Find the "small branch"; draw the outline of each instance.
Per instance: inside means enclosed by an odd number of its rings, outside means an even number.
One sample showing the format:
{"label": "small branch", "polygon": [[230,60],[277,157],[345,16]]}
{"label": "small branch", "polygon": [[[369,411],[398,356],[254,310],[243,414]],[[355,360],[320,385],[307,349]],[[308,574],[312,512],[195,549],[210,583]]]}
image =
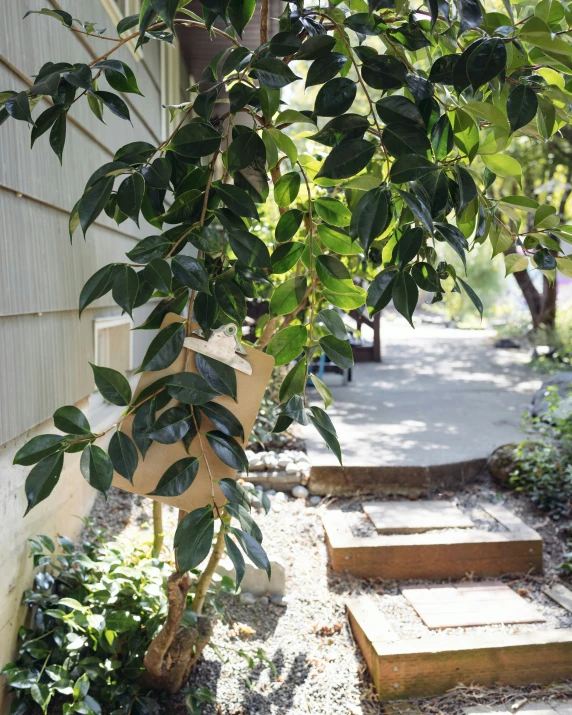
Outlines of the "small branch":
{"label": "small branch", "polygon": [[269,0],[262,0],[261,4],[260,25],[260,44],[262,45],[268,41],[268,30],[269,8]]}
{"label": "small branch", "polygon": [[154,500],[153,505],[153,523],[154,541],[153,554],[155,558],[159,558],[163,545],[164,540],[163,525],[162,503]]}
{"label": "small branch", "polygon": [[209,587],[216,569],[224,552],[224,533],[225,533],[223,521],[220,519],[220,527],[216,542],[206,567],[198,581],[195,590],[195,594],[191,606],[191,610],[200,615],[202,611]]}

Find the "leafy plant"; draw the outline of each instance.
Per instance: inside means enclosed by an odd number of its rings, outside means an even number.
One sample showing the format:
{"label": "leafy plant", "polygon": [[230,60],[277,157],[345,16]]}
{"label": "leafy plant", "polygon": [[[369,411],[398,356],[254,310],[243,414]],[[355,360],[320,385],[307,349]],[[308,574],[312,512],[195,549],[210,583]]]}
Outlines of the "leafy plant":
{"label": "leafy plant", "polygon": [[[202,1],[202,17],[185,8],[187,1],[144,0],[140,14],[120,20],[115,41],[105,35],[105,53],[88,64],[58,60],[40,67],[29,90],[0,93],[0,122],[19,121],[32,126],[32,144],[49,131],[50,148],[63,160],[68,114],[83,100],[98,119],[130,120],[123,94],[140,92],[132,69],[113,55],[125,43],[171,42],[176,27],[191,27],[225,39],[229,47],[212,58],[184,104],[171,108],[174,129],[159,146],[136,140],[118,149],[112,160],[95,170],[70,214],[70,239],[80,227],[84,235],[102,212],[117,222],[146,220],[150,233],[121,261],[102,266],[86,283],[79,297],[79,313],[108,293],[126,313],[161,298],[140,329],[157,331],[139,370],[158,371],[170,367],[181,352],[194,316],[205,336],[231,321],[241,331],[251,298],[267,300],[270,314],[257,343],[288,363],[296,360],[279,389],[280,411],[273,431],[311,422],[341,463],[342,456],[335,428],[323,407],[306,405],[308,366],[319,349],[344,370],[354,363],[345,327],[319,318],[333,307],[347,312],[366,305],[372,316],[390,303],[413,325],[420,288],[440,302],[448,292],[465,294],[481,316],[484,308],[467,275],[473,245],[490,241],[494,254],[511,250],[510,271],[537,270],[551,280],[557,270],[572,275],[572,259],[560,250],[560,241],[572,242],[572,227],[561,224],[555,208],[521,195],[522,167],[509,150],[513,143],[548,140],[569,123],[571,104],[570,13],[565,1],[505,3],[504,11],[487,11],[477,0],[431,1],[414,8],[408,1],[343,0],[324,7],[296,0],[284,4],[276,36],[268,38],[268,0],[261,0],[260,46],[252,51],[240,39],[257,5],[249,0],[220,4]],[[201,431],[200,414],[216,413],[216,395],[233,394],[233,375],[215,362],[193,377],[186,372],[156,382],[134,397],[124,375],[94,364],[94,380],[105,398],[135,418],[134,440],[117,431],[107,452],[94,443],[99,438],[79,409],[65,405],[53,415],[61,434],[36,436],[17,453],[15,463],[32,467],[26,483],[29,510],[47,498],[60,478],[66,453],[82,451],[81,471],[90,484],[107,495],[115,471],[130,480],[138,463],[155,444],[195,443],[198,458],[206,460],[203,437],[227,466],[248,469],[234,421],[220,414],[216,430]],[[177,532],[178,567],[164,631],[176,638],[178,612],[191,584],[183,572],[210,557],[192,603],[199,614],[216,564],[225,547],[240,574],[246,553],[260,568],[270,568],[244,494],[229,480],[219,481],[230,507],[203,506],[184,517]],[[146,658],[147,678],[152,672],[157,687],[180,688],[193,661],[186,646],[177,682],[169,682],[159,650],[151,645]],[[88,33],[95,41],[103,32],[63,10],[43,9],[26,13],[60,21],[62,31]],[[194,466],[174,464],[162,478],[160,490],[180,494],[192,484]],[[302,111],[283,89],[304,81],[306,88],[318,88],[311,109]],[[185,321],[160,328],[166,314],[186,312]],[[291,133],[307,129],[304,146],[294,143]],[[276,225],[262,225],[261,216],[279,215]],[[326,408],[332,395],[319,389]],[[449,247],[455,258],[445,257],[442,248]]]}
{"label": "leafy plant", "polygon": [[546,394],[547,412],[538,417],[528,417],[526,427],[529,434],[528,438],[519,444],[514,454],[515,469],[512,473],[510,481],[517,491],[526,492],[539,509],[548,512],[554,520],[570,519],[572,515],[572,423],[571,414],[563,412],[562,404],[556,386],[549,386]]}

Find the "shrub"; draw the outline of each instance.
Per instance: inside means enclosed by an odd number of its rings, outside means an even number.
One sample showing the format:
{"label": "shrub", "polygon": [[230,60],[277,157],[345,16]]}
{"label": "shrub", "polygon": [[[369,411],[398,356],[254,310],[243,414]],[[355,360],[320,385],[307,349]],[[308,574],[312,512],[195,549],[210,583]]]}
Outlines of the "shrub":
{"label": "shrub", "polygon": [[[25,592],[23,602],[29,609],[29,626],[20,628],[20,646],[17,660],[5,666],[3,672],[16,695],[10,710],[10,715],[27,715],[52,712],[65,715],[76,713],[84,715],[154,715],[165,711],[159,707],[157,696],[142,686],[143,658],[151,641],[163,623],[167,610],[166,581],[170,565],[151,557],[149,545],[126,540],[107,543],[103,535],[96,532],[94,543],[84,543],[82,552],[66,537],[57,538],[62,553],[56,553],[55,544],[46,535],[30,540],[31,556],[39,570],[35,577],[33,588]],[[211,595],[209,605],[211,613],[221,608],[215,596],[219,590],[233,590],[234,584],[228,579],[222,579]],[[197,615],[188,608],[182,625],[194,625]]]}

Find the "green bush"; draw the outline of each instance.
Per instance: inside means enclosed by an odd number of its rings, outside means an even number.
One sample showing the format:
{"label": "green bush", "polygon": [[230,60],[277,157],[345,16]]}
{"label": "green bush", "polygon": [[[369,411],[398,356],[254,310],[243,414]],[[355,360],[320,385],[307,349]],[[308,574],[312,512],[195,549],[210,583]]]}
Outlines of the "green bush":
{"label": "green bush", "polygon": [[[45,535],[31,541],[31,556],[39,570],[35,577],[33,588],[25,592],[23,602],[29,609],[29,625],[20,629],[20,646],[17,660],[5,666],[3,673],[15,695],[10,711],[10,715],[28,715],[51,712],[66,715],[77,713],[84,715],[154,715],[165,712],[158,704],[159,696],[144,690],[141,685],[144,655],[151,641],[163,623],[167,610],[165,582],[169,574],[168,565],[151,557],[149,546],[126,540],[107,543],[102,533],[96,533],[95,543],[84,543],[83,550],[78,550],[68,538],[57,539],[62,553],[56,553],[55,544]],[[196,614],[188,608],[182,625],[195,624]],[[218,590],[233,590],[234,584],[227,578],[218,583]],[[212,592],[209,610],[220,607]]]}
{"label": "green bush", "polygon": [[526,492],[538,508],[549,513],[555,520],[568,519],[572,516],[572,415],[563,413],[557,389],[549,386],[547,396],[548,412],[538,417],[528,417],[526,425],[528,436],[526,440],[519,444],[514,454],[515,468],[511,476],[511,484],[519,491]]}

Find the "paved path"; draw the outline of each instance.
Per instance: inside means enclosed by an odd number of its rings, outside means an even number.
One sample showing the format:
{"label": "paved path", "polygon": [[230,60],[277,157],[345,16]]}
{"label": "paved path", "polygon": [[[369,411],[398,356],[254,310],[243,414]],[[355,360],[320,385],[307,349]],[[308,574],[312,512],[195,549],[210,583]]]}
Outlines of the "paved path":
{"label": "paved path", "polygon": [[[383,363],[366,363],[355,365],[352,382],[345,386],[332,386],[340,376],[328,375],[335,402],[329,411],[338,432],[346,466],[429,466],[486,457],[498,446],[520,439],[521,418],[541,380],[527,368],[528,352],[494,349],[493,333],[486,331],[461,331],[421,326],[414,330],[405,325],[383,323],[382,328]],[[338,462],[312,427],[304,429],[309,455],[314,465],[332,465]]]}
{"label": "paved path", "polygon": [[481,706],[468,708],[463,711],[463,715],[506,715],[509,713],[514,713],[532,715],[572,715],[572,701],[562,702],[555,701],[551,704],[546,702],[527,703],[522,707],[515,711],[508,706],[504,707],[500,706]]}

